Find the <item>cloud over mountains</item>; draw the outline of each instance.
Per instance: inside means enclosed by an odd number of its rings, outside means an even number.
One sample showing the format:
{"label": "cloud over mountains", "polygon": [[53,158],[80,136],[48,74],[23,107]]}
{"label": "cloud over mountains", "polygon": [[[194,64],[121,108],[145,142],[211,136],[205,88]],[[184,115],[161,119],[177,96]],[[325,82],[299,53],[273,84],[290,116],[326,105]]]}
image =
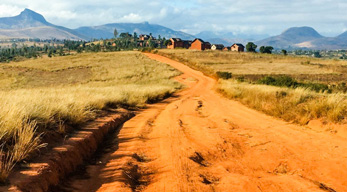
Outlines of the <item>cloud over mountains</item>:
{"label": "cloud over mountains", "polygon": [[6,0],[2,0],[0,4],[0,17],[11,16],[17,15],[25,8],[29,8],[45,15],[48,21],[54,23],[71,28],[76,28],[82,26],[87,26],[100,25],[105,23],[136,22],[141,22],[148,21],[186,32],[194,34],[204,31],[231,31],[235,34],[279,34],[284,29],[294,26],[312,26],[326,36],[334,36],[343,32],[347,29],[347,15],[344,13],[347,8],[347,2],[344,0],[289,0],[285,1],[269,0],[232,0],[194,0],[190,1],[176,0],[169,1],[159,0],[149,1],[131,0],[133,1],[123,0],[112,1],[104,0],[97,1],[85,0],[76,0],[72,1],[64,0],[47,2],[43,0],[20,1]]}

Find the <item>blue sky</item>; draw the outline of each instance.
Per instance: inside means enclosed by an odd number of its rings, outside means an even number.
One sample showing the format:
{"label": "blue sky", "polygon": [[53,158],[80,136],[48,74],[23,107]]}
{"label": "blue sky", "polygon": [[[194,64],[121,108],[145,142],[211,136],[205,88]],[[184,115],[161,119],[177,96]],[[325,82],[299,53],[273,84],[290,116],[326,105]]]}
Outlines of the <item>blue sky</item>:
{"label": "blue sky", "polygon": [[264,34],[275,35],[290,27],[299,26],[309,26],[313,27],[322,34],[328,36],[332,36],[337,35],[347,30],[347,0],[288,0],[284,1],[276,0],[168,0],[155,0],[151,1],[133,0],[119,0],[115,1],[105,0],[94,1],[90,0],[62,0],[50,2],[46,0],[0,0],[0,17],[11,16],[17,15],[25,8],[31,9],[45,16],[48,21],[55,24],[72,28],[76,28],[81,26],[100,25],[108,23],[123,22],[141,22],[146,21],[190,33],[195,34],[201,31],[223,31],[232,32],[236,34]]}

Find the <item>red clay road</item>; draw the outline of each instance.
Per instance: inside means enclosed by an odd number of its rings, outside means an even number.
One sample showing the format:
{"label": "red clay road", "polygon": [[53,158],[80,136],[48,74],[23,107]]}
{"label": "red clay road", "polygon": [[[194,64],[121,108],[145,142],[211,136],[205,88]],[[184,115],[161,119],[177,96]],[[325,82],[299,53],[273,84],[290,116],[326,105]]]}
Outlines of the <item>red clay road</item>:
{"label": "red clay road", "polygon": [[125,124],[118,134],[118,149],[111,152],[103,157],[98,166],[92,166],[88,168],[89,179],[82,179],[71,182],[71,188],[75,191],[135,191],[156,192],[167,191],[171,192],[206,191],[233,191],[237,192],[244,191],[255,192],[276,191],[280,192],[307,191],[347,191],[347,144],[346,139],[324,132],[315,131],[302,126],[292,124],[270,117],[259,112],[248,108],[237,102],[225,98],[214,91],[215,80],[204,75],[200,72],[192,69],[183,64],[155,54],[145,54],[150,58],[170,65],[184,73],[175,79],[186,85],[186,89],[178,93],[176,97],[170,98],[160,103],[151,105]]}

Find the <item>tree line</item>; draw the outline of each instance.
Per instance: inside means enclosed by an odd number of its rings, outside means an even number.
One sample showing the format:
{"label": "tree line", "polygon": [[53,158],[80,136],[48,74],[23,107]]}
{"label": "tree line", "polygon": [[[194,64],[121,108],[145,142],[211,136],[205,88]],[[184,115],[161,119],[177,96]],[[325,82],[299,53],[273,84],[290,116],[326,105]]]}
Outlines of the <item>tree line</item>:
{"label": "tree line", "polygon": [[[261,53],[272,54],[272,53],[274,49],[272,46],[262,46],[259,48],[259,52]],[[248,42],[246,45],[246,49],[248,52],[252,52],[256,53],[256,49],[258,46],[252,42]],[[281,52],[283,55],[287,55],[287,51],[283,49],[282,48]]]}
{"label": "tree line", "polygon": [[41,57],[46,54],[48,57],[57,56],[63,56],[68,55],[72,52],[82,53],[83,52],[106,52],[128,50],[140,49],[149,48],[162,48],[166,39],[161,37],[160,35],[156,38],[154,38],[151,33],[149,38],[143,41],[139,40],[138,34],[136,32],[132,34],[126,33],[121,33],[118,35],[116,28],[114,31],[114,38],[110,39],[103,39],[90,42],[86,41],[66,40],[59,40],[45,41],[49,43],[42,45],[38,46],[35,44],[32,46],[27,46],[23,44],[20,48],[16,43],[13,43],[11,47],[0,47],[0,62],[8,62],[18,60],[25,58],[34,58]]}

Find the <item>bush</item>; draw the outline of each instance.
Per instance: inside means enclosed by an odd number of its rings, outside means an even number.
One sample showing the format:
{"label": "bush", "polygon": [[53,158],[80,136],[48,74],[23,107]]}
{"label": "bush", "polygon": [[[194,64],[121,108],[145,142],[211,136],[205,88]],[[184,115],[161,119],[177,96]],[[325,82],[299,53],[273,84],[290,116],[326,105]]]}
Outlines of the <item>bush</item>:
{"label": "bush", "polygon": [[237,81],[240,82],[244,82],[245,81],[245,77],[243,76],[239,76],[241,77],[237,77]]}
{"label": "bush", "polygon": [[217,72],[216,73],[217,77],[223,79],[228,79],[232,78],[232,73],[228,72],[223,72],[219,71]]}
{"label": "bush", "polygon": [[141,52],[145,52],[149,53],[154,50],[153,48],[149,47],[145,47],[141,49]]}
{"label": "bush", "polygon": [[258,83],[261,84],[271,85],[275,86],[286,87],[293,87],[293,88],[297,87],[298,83],[294,79],[289,76],[285,76],[275,77],[267,76],[263,78],[258,80]]}
{"label": "bush", "polygon": [[300,83],[293,79],[292,77],[288,76],[281,76],[277,77],[267,76],[263,78],[258,80],[257,82],[258,84],[262,84],[276,86],[283,87],[294,88],[301,87],[309,89],[316,92],[323,92],[332,93],[332,91],[329,87],[329,86],[325,84],[315,83]]}
{"label": "bush", "polygon": [[323,92],[332,93],[332,91],[329,87],[328,85],[317,83],[303,83],[299,86],[307,88],[313,91],[319,92]]}

